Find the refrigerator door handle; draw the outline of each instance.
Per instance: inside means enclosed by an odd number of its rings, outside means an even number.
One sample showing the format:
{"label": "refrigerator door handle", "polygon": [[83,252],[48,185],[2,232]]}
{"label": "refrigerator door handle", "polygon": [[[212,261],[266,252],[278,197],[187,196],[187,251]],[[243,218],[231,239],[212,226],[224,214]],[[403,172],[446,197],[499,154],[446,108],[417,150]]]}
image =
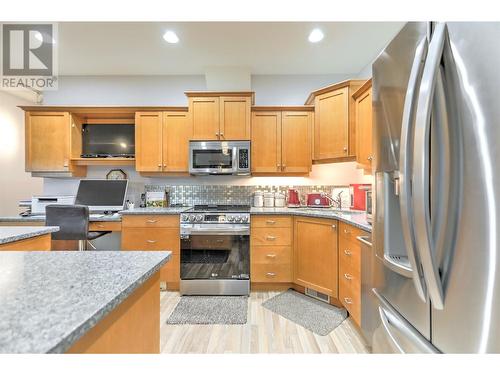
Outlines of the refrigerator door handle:
{"label": "refrigerator door handle", "polygon": [[411,147],[413,143],[415,114],[418,85],[422,76],[422,72],[428,48],[428,43],[425,37],[419,44],[416,49],[415,56],[410,73],[404,104],[400,145],[399,170],[399,178],[400,192],[399,196],[403,236],[407,250],[407,254],[411,269],[411,276],[413,279],[418,296],[424,302],[426,302],[426,293],[422,270],[419,257],[416,251],[416,247],[415,234],[413,226],[413,219],[414,215],[411,198],[411,172],[412,152]]}
{"label": "refrigerator door handle", "polygon": [[429,51],[423,74],[419,92],[416,116],[413,169],[413,205],[415,217],[415,238],[423,269],[424,276],[430,297],[434,307],[438,309],[444,309],[444,292],[437,264],[432,251],[433,247],[429,208],[430,202],[430,135],[431,115],[436,85],[440,71],[440,64],[443,54],[446,35],[446,23],[438,23],[429,46]]}

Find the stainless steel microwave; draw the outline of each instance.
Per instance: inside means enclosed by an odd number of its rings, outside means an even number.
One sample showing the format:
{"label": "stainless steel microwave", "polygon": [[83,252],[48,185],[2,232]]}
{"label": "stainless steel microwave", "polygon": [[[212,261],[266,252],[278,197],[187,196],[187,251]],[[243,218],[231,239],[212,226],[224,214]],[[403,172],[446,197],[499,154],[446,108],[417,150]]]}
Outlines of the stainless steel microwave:
{"label": "stainless steel microwave", "polygon": [[189,173],[195,175],[250,175],[250,141],[190,141],[189,146]]}

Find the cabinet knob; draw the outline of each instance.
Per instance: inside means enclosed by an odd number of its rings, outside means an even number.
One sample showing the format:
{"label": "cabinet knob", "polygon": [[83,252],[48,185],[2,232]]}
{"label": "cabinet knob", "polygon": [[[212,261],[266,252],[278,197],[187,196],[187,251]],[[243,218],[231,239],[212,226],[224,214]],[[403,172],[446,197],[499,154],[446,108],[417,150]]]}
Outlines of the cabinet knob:
{"label": "cabinet knob", "polygon": [[345,297],[344,300],[345,303],[348,304],[352,304],[352,299],[347,297]]}
{"label": "cabinet knob", "polygon": [[373,160],[373,156],[368,156],[367,159],[368,161],[372,161]]}
{"label": "cabinet knob", "polygon": [[220,137],[224,137],[224,134],[221,132],[219,133]]}
{"label": "cabinet knob", "polygon": [[347,273],[344,274],[345,279],[350,280],[354,279],[353,278],[352,275],[351,275]]}
{"label": "cabinet knob", "polygon": [[344,147],[343,150],[345,152],[347,152],[348,148],[346,147]]}
{"label": "cabinet knob", "polygon": [[331,227],[334,229],[336,229],[337,225],[336,227],[336,224],[332,224]]}
{"label": "cabinet knob", "polygon": [[350,256],[352,255],[352,253],[349,249],[345,249],[344,252],[345,255]]}
{"label": "cabinet knob", "polygon": [[168,166],[165,164],[163,164],[163,167],[166,168]]}
{"label": "cabinet knob", "polygon": [[163,166],[160,164],[158,164],[158,168],[161,168]]}
{"label": "cabinet knob", "polygon": [[346,234],[350,234],[352,232],[348,231],[350,230],[344,229],[344,233]]}

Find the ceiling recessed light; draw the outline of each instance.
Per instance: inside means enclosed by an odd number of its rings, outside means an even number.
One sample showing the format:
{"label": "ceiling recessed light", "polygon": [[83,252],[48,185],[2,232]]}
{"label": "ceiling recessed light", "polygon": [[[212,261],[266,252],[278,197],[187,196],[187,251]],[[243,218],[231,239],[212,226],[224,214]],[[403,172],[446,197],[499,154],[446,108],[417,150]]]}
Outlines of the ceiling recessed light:
{"label": "ceiling recessed light", "polygon": [[315,28],[317,29],[313,29],[309,35],[308,40],[312,43],[316,43],[321,41],[324,37],[324,36],[323,32],[319,29]]}
{"label": "ceiling recessed light", "polygon": [[179,39],[175,32],[171,31],[166,31],[163,36],[164,40],[169,43],[174,44],[179,42]]}

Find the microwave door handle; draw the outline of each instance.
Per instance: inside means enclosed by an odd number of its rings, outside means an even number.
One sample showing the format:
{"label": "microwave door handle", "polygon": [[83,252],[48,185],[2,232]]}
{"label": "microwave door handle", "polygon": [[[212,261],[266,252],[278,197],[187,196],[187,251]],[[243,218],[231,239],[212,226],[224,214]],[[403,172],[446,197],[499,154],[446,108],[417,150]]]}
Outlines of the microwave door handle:
{"label": "microwave door handle", "polygon": [[420,254],[424,275],[428,290],[433,306],[441,311],[444,307],[444,292],[436,260],[433,254],[433,247],[429,207],[430,201],[430,132],[432,108],[436,86],[440,72],[440,64],[443,54],[446,35],[446,23],[438,23],[429,46],[428,58],[425,65],[419,92],[416,116],[413,169],[413,205],[415,213],[415,225],[416,241]]}
{"label": "microwave door handle", "polygon": [[403,236],[407,251],[408,260],[411,267],[411,276],[414,282],[417,294],[422,301],[426,302],[426,295],[425,284],[419,258],[416,250],[415,235],[413,225],[413,209],[411,199],[411,163],[412,159],[411,148],[413,140],[417,88],[421,78],[428,47],[427,38],[424,38],[418,45],[416,49],[415,56],[412,66],[406,93],[403,112],[399,161],[399,177],[400,192],[399,196],[402,228]]}

